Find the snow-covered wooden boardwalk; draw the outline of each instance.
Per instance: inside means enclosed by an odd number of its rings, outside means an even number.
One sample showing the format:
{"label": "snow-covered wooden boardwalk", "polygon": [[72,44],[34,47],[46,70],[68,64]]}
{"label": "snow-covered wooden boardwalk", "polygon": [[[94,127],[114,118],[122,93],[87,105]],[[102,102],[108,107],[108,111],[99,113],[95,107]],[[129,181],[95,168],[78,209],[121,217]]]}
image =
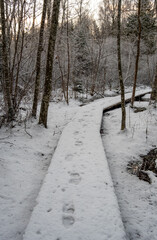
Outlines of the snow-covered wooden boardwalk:
{"label": "snow-covered wooden boardwalk", "polygon": [[[125,239],[125,233],[118,204],[113,185],[112,180],[102,142],[100,134],[100,130],[103,110],[108,107],[120,101],[120,96],[97,101],[81,108],[70,123],[64,129],[53,157],[47,174],[37,200],[37,204],[32,213],[31,218],[23,238],[25,240],[116,240],[121,240]],[[131,94],[127,94],[128,99]]]}

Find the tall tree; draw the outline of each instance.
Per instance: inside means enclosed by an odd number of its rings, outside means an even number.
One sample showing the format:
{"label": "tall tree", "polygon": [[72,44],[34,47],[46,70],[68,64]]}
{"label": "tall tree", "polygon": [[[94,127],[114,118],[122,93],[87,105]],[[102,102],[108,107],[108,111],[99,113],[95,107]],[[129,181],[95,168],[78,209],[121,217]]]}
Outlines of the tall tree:
{"label": "tall tree", "polygon": [[126,127],[126,119],[125,102],[125,93],[123,79],[122,71],[121,58],[121,0],[119,0],[118,3],[118,23],[117,40],[117,47],[118,63],[118,69],[119,77],[121,92],[121,103],[122,115],[121,126],[121,130],[124,130]]}
{"label": "tall tree", "polygon": [[36,12],[36,0],[34,0],[33,7],[33,16],[32,29],[33,34],[34,32],[35,26]]}
{"label": "tall tree", "polygon": [[39,40],[37,53],[36,68],[36,78],[35,83],[34,96],[32,112],[32,116],[35,117],[36,117],[37,111],[38,99],[40,87],[40,78],[41,62],[41,57],[43,46],[43,42],[44,28],[45,24],[46,12],[48,0],[44,0],[42,14],[41,24],[40,29],[39,36]]}
{"label": "tall tree", "polygon": [[2,69],[3,65],[2,60],[2,27],[1,14],[0,15],[0,84],[2,85],[3,84],[2,73]]}
{"label": "tall tree", "polygon": [[57,33],[58,21],[59,17],[60,1],[62,0],[54,0],[53,5],[51,22],[50,33],[48,47],[47,62],[46,67],[46,71],[44,89],[43,96],[41,105],[39,121],[39,124],[43,124],[47,129],[47,120],[49,103],[51,94],[52,86],[52,81],[53,63],[54,56],[56,37]]}
{"label": "tall tree", "polygon": [[157,102],[157,62],[156,64],[156,68],[154,80],[153,85],[151,97],[151,100],[155,100],[153,101]]}
{"label": "tall tree", "polygon": [[141,12],[141,0],[138,0],[138,33],[137,48],[136,60],[135,67],[135,72],[134,76],[133,91],[132,93],[131,104],[133,108],[134,103],[136,88],[137,78],[138,70],[139,60],[140,54],[140,50],[141,34],[141,18],[140,20]]}
{"label": "tall tree", "polygon": [[8,60],[7,47],[6,36],[5,29],[6,31],[5,22],[6,22],[5,15],[4,0],[0,0],[0,13],[1,17],[2,33],[2,51],[3,67],[4,85],[4,93],[7,104],[7,109],[8,121],[12,120],[14,115],[13,107],[11,99],[10,90],[10,80],[8,66]]}
{"label": "tall tree", "polygon": [[67,30],[66,28],[67,32],[66,30],[67,34],[67,52],[68,60],[67,75],[67,84],[66,89],[67,87],[66,92],[67,90],[66,95],[66,101],[68,105],[69,103],[69,89],[70,73],[70,50],[69,35],[69,0],[67,0]]}
{"label": "tall tree", "polygon": [[[155,41],[156,27],[156,23],[155,25],[156,20],[154,16],[154,12],[150,0],[141,0],[140,15],[141,33],[141,40],[142,38],[144,45],[145,43],[145,48],[143,51],[144,53],[149,54],[153,54],[155,51],[156,46]],[[127,35],[129,35],[133,40],[137,38],[138,40],[139,32],[139,21],[138,12],[132,14],[127,18],[126,31]]]}
{"label": "tall tree", "polygon": [[116,30],[116,24],[117,6],[118,8],[117,3],[119,1],[115,0],[103,0],[103,2],[101,6],[100,4],[99,11],[99,17],[102,24],[101,26],[102,28],[102,32],[104,36],[105,37],[106,37],[112,34],[112,35],[115,34]]}
{"label": "tall tree", "polygon": [[88,17],[84,16],[84,18],[82,15],[81,21],[81,25],[79,20],[76,27],[75,25],[75,39],[74,37],[75,43],[74,41],[75,47],[74,45],[75,53],[75,57],[73,73],[74,79],[74,87],[75,91],[79,92],[83,92],[84,90],[85,81],[87,80],[90,75],[91,71],[91,61],[89,55],[89,51],[88,40],[90,37],[89,25],[89,21]]}
{"label": "tall tree", "polygon": [[[156,64],[156,68],[154,80],[152,89],[151,100],[155,100],[153,101],[157,102],[157,61]],[[157,0],[155,0],[154,4],[156,15],[156,19],[157,17]]]}

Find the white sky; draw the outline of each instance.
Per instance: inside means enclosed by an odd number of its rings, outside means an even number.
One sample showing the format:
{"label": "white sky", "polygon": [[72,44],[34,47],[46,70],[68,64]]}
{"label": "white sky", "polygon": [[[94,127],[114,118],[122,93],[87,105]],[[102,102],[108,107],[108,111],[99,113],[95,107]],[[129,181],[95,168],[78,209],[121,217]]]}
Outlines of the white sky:
{"label": "white sky", "polygon": [[[96,17],[94,18],[98,18],[99,6],[99,4],[103,1],[101,0],[85,0],[87,1],[84,0],[84,2],[89,2],[88,6],[87,4],[89,11],[90,9],[90,14],[92,14]],[[70,0],[71,3],[75,5],[73,6],[76,6],[76,2],[79,2],[75,0]]]}
{"label": "white sky", "polygon": [[98,17],[98,13],[99,7],[100,2],[102,2],[102,0],[89,0],[90,5],[89,6],[89,7],[93,13],[96,18]]}

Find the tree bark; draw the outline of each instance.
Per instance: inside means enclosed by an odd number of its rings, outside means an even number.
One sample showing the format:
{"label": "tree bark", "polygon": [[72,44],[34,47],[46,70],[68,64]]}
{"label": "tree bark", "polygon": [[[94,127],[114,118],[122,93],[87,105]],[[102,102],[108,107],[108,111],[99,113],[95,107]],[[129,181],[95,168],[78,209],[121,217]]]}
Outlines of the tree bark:
{"label": "tree bark", "polygon": [[153,84],[152,92],[151,96],[151,100],[155,100],[153,101],[157,102],[157,63],[156,66],[156,71],[155,78]]}
{"label": "tree bark", "polygon": [[[154,100],[157,104],[157,64],[156,62],[156,67],[155,76],[152,89],[151,100]],[[157,18],[157,0],[155,0],[154,4],[155,4],[154,8],[155,6],[156,16]]]}
{"label": "tree bark", "polygon": [[35,26],[36,12],[36,0],[34,0],[33,13],[33,18],[32,29],[33,34],[34,32]]}
{"label": "tree bark", "polygon": [[69,89],[70,73],[70,50],[69,35],[69,4],[68,0],[67,1],[67,30],[66,28],[67,32],[67,52],[68,60],[67,75],[67,81],[66,92],[67,90],[66,95],[66,101],[69,106]]}
{"label": "tree bark", "polygon": [[138,33],[137,48],[136,62],[135,65],[135,73],[134,78],[133,89],[131,103],[132,108],[133,107],[134,103],[136,88],[137,78],[138,70],[139,60],[140,54],[140,50],[141,34],[141,22],[140,18],[141,8],[141,0],[139,0],[138,3]]}
{"label": "tree bark", "polygon": [[2,56],[2,48],[3,50],[2,45],[2,25],[1,16],[1,12],[0,15],[0,83],[3,87],[3,73],[2,72],[3,64],[2,61],[3,63]]}
{"label": "tree bark", "polygon": [[36,68],[36,77],[35,84],[34,97],[32,111],[32,116],[35,117],[36,117],[37,111],[38,100],[40,87],[40,80],[41,64],[41,57],[43,45],[43,39],[45,23],[46,13],[47,5],[48,1],[46,0],[44,0],[43,7],[41,23],[39,36],[39,40],[37,53]]}
{"label": "tree bark", "polygon": [[125,91],[124,87],[122,71],[121,58],[121,0],[119,0],[118,3],[118,24],[117,41],[117,47],[118,63],[118,69],[119,77],[121,92],[121,105],[122,115],[121,126],[121,130],[124,130],[126,127],[126,119],[125,102]]}
{"label": "tree bark", "polygon": [[60,4],[60,0],[54,0],[53,5],[52,15],[51,22],[50,33],[48,47],[48,51],[46,69],[45,82],[44,87],[44,91],[41,105],[39,121],[39,124],[43,124],[47,129],[47,120],[49,103],[51,94],[52,86],[52,80],[53,62],[54,56],[55,46],[57,31],[59,14]]}
{"label": "tree bark", "polygon": [[13,119],[14,113],[11,99],[10,92],[10,81],[8,67],[8,58],[7,51],[6,36],[5,29],[6,31],[5,22],[5,13],[4,4],[4,0],[0,0],[0,13],[1,17],[2,31],[2,51],[3,67],[4,85],[5,85],[4,90],[5,98],[7,102],[7,115],[8,121],[11,121]]}

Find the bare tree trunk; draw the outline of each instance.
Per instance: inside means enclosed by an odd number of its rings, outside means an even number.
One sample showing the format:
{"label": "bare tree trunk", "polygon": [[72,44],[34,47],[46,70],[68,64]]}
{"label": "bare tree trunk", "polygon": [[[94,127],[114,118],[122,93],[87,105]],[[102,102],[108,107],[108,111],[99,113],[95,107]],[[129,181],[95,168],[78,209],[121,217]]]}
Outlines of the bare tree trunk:
{"label": "bare tree trunk", "polygon": [[153,84],[152,92],[151,96],[151,100],[155,100],[153,101],[157,102],[157,63],[156,65],[156,72]]}
{"label": "bare tree trunk", "polygon": [[134,103],[136,88],[137,78],[138,70],[139,60],[140,54],[140,50],[141,34],[141,22],[140,18],[141,10],[141,0],[138,0],[138,33],[137,48],[136,62],[135,65],[135,73],[134,78],[133,89],[131,101],[131,105],[133,108]]}
{"label": "bare tree trunk", "polygon": [[48,0],[47,5],[47,22],[48,30],[50,28],[51,18],[51,0]]}
{"label": "bare tree trunk", "polygon": [[41,62],[41,57],[43,45],[43,38],[45,22],[46,15],[47,3],[49,1],[45,0],[44,0],[43,7],[41,23],[39,37],[38,49],[37,53],[36,68],[36,77],[35,84],[34,97],[32,111],[32,116],[35,117],[36,117],[37,111],[38,99],[40,87],[40,78]]}
{"label": "bare tree trunk", "polygon": [[2,25],[1,16],[1,12],[0,14],[0,83],[2,87],[3,85],[3,73],[2,72],[3,64],[2,61],[3,63],[2,54],[2,48],[3,50],[2,45]]}
{"label": "bare tree trunk", "polygon": [[118,63],[118,69],[119,77],[121,92],[121,105],[122,115],[121,126],[121,130],[124,130],[126,127],[126,119],[125,102],[125,93],[123,79],[122,71],[121,60],[121,0],[119,0],[118,3],[118,25],[117,42],[117,47]]}
{"label": "bare tree trunk", "polygon": [[82,19],[82,12],[83,0],[80,0],[79,5],[79,21],[81,25]]}
{"label": "bare tree trunk", "polygon": [[66,95],[66,101],[68,105],[69,103],[69,88],[70,74],[70,51],[69,36],[69,6],[68,2],[69,4],[68,0],[67,1],[67,50],[68,62],[67,77],[67,81],[66,92],[67,90]]}
{"label": "bare tree trunk", "polygon": [[62,89],[65,101],[66,99],[65,86],[64,76],[61,64],[59,55],[57,56],[59,68],[61,75]]}
{"label": "bare tree trunk", "polygon": [[36,0],[34,0],[33,13],[33,18],[32,29],[33,34],[34,32],[35,26],[36,12]]}
{"label": "bare tree trunk", "polygon": [[59,14],[60,4],[60,0],[54,0],[53,5],[52,15],[51,22],[50,33],[48,47],[48,51],[46,69],[45,82],[44,87],[44,91],[41,105],[39,121],[39,124],[43,124],[47,129],[47,120],[49,103],[51,94],[52,86],[52,80],[53,62],[54,56],[55,46],[57,31]]}
{"label": "bare tree trunk", "polygon": [[10,92],[10,81],[8,67],[8,63],[7,46],[6,42],[5,25],[5,15],[4,4],[4,0],[0,0],[0,10],[2,29],[2,54],[3,64],[4,82],[5,86],[4,89],[4,93],[6,98],[7,104],[7,109],[8,121],[11,121],[13,119],[14,113],[11,99]]}
{"label": "bare tree trunk", "polygon": [[[20,8],[19,4],[18,7],[19,17],[18,24],[17,37],[15,39],[15,48],[14,53],[12,66],[11,73],[11,91],[13,98],[13,103],[15,107],[17,103],[17,97],[16,92],[17,94],[16,89],[17,84],[18,83],[14,84],[14,72],[16,63],[16,59],[18,54],[18,50],[21,34],[21,29],[23,18],[24,13],[24,9],[25,1],[23,2],[21,2],[21,9]],[[21,12],[20,14],[20,9],[21,11]],[[16,32],[16,29],[15,30]]]}
{"label": "bare tree trunk", "polygon": [[15,86],[14,96],[14,100],[13,105],[14,103],[14,109],[17,110],[18,106],[17,100],[18,94],[18,87],[19,79],[20,65],[22,60],[22,56],[24,43],[24,29],[22,33],[21,46],[19,46],[20,50],[20,52],[17,56],[20,58],[16,60],[18,60],[17,67],[16,75]]}
{"label": "bare tree trunk", "polygon": [[[151,100],[155,100],[153,101],[157,102],[157,61],[156,63],[156,67],[155,76],[152,89]],[[157,0],[155,0],[154,5],[156,13],[156,18],[157,16]]]}

